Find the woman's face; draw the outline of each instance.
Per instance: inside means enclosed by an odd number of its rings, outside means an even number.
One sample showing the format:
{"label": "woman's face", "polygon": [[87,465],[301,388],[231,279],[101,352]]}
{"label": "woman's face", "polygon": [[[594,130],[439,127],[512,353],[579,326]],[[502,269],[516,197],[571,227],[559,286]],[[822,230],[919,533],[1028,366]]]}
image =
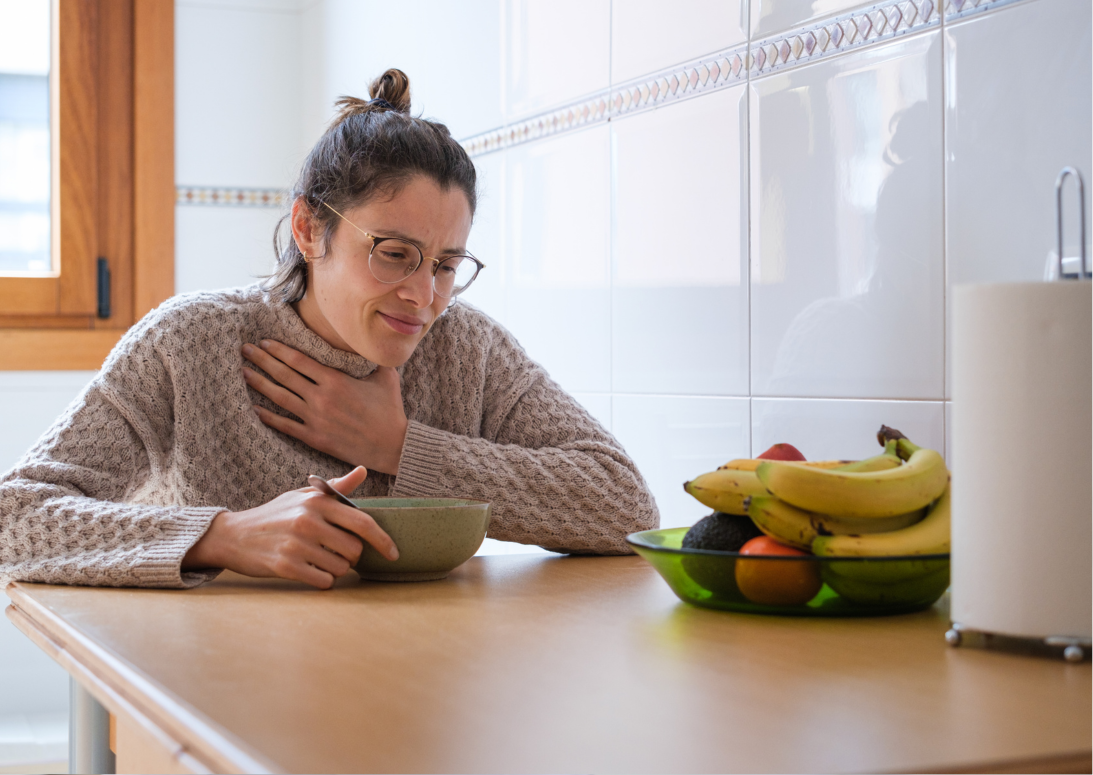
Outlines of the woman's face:
{"label": "woman's face", "polygon": [[[427,176],[414,176],[392,199],[381,198],[341,212],[349,223],[335,217],[337,224],[326,250],[326,257],[308,263],[308,287],[304,298],[295,306],[305,323],[335,348],[354,352],[381,366],[399,367],[409,359],[418,344],[450,301],[433,292],[432,262],[426,259],[414,274],[397,284],[383,284],[372,275],[368,262],[372,241],[359,230],[378,237],[398,237],[416,244],[426,257],[464,254],[471,225],[471,211],[465,194],[455,187],[445,191]],[[293,208],[292,227],[298,246],[307,257],[324,254],[319,229],[299,201]]]}

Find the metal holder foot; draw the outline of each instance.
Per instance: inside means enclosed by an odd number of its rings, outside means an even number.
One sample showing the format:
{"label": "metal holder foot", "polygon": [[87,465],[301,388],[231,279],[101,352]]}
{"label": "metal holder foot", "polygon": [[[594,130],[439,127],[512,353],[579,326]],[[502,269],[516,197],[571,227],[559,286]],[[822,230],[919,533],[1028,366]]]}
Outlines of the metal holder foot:
{"label": "metal holder foot", "polygon": [[963,646],[1030,655],[1064,659],[1068,662],[1075,663],[1089,659],[1093,646],[1090,639],[1067,636],[1050,636],[1043,638],[1011,636],[968,628],[957,622],[952,622],[944,637],[947,643],[952,647]]}

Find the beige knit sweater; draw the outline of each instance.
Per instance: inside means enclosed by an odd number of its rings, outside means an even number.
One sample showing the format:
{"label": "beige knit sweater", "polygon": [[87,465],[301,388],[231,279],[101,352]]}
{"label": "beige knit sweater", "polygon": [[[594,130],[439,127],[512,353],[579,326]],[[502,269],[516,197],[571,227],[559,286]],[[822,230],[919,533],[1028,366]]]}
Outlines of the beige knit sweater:
{"label": "beige knit sweater", "polygon": [[[361,379],[376,367],[361,356],[334,349],[307,327],[290,305],[271,300],[256,286],[236,290],[174,297],[134,326],[108,357],[101,372],[16,466],[0,478],[0,577],[42,582],[114,586],[191,587],[215,577],[215,572],[181,572],[181,561],[218,512],[249,509],[303,485],[310,472],[328,478],[345,474],[352,466],[263,425],[250,408],[253,403],[287,414],[243,382],[241,345],[267,338],[282,341],[328,366]],[[569,553],[626,553],[625,534],[657,526],[658,512],[644,481],[617,441],[530,359],[507,331],[475,308],[459,302],[444,313],[399,372],[409,426],[397,477],[372,472],[354,496],[464,496],[493,502],[489,536]]]}

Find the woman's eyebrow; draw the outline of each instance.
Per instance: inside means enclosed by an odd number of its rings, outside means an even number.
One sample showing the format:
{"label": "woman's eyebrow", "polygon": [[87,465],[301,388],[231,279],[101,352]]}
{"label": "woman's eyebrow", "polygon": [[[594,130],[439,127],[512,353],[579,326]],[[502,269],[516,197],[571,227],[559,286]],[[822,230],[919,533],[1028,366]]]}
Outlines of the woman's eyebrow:
{"label": "woman's eyebrow", "polygon": [[[421,250],[421,243],[416,239],[396,229],[377,229],[376,237],[381,238],[392,237],[404,240],[418,246]],[[436,255],[463,255],[467,253],[466,247],[458,247],[456,248],[448,248],[441,251]]]}

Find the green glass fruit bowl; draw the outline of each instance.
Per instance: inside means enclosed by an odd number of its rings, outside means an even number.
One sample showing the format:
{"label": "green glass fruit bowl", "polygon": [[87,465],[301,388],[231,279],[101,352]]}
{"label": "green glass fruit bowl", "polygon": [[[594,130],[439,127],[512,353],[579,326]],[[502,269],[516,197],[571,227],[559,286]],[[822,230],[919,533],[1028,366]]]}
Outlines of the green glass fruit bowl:
{"label": "green glass fruit bowl", "polygon": [[839,557],[742,555],[738,553],[681,548],[687,526],[632,533],[626,541],[658,571],[678,597],[685,602],[709,608],[750,613],[807,616],[868,616],[906,613],[926,609],[937,601],[949,586],[950,555],[946,554],[861,558]]}

